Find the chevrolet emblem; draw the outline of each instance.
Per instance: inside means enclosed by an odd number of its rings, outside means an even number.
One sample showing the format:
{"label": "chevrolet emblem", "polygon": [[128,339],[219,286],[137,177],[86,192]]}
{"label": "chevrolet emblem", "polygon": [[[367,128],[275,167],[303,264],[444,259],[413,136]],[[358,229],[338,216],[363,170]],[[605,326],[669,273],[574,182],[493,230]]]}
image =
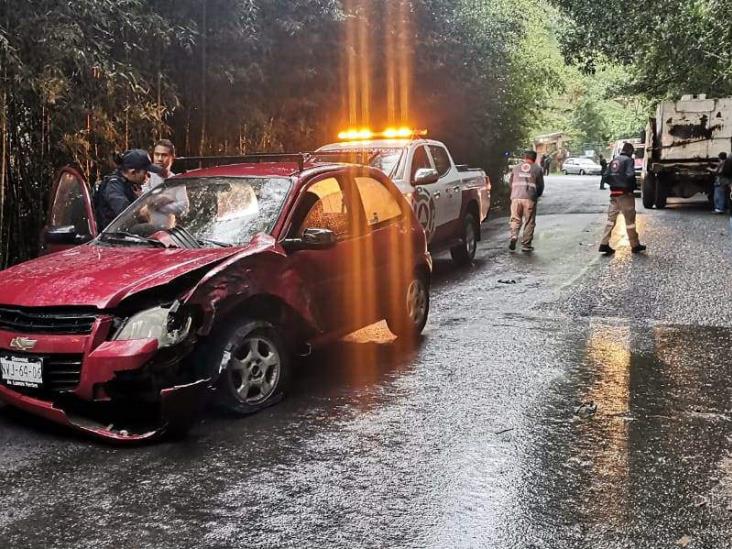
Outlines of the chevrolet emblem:
{"label": "chevrolet emblem", "polygon": [[9,345],[11,349],[21,351],[28,351],[34,348],[37,342],[37,340],[27,338],[23,337],[16,337],[11,340]]}

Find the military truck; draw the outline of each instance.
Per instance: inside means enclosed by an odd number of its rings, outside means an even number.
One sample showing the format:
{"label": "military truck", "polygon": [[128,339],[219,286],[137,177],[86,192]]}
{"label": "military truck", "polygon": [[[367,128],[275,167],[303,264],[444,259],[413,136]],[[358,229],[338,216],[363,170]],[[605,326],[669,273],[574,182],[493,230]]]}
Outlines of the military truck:
{"label": "military truck", "polygon": [[645,208],[665,208],[669,197],[689,198],[698,193],[706,194],[711,204],[713,197],[715,172],[720,151],[729,153],[732,148],[732,98],[707,99],[706,95],[687,95],[676,101],[664,101],[658,105],[655,118],[650,119],[646,133],[646,151],[642,174],[642,200]]}

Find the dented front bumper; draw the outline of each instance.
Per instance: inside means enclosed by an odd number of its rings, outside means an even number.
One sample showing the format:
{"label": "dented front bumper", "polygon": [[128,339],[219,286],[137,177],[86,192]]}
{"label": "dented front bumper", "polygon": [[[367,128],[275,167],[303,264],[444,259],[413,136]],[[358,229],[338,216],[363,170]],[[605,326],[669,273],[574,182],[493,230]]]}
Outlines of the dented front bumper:
{"label": "dented front bumper", "polygon": [[[169,388],[153,389],[148,393],[149,420],[131,422],[108,420],[108,415],[94,413],[99,409],[116,406],[115,419],[126,414],[124,404],[118,405],[110,393],[121,376],[135,376],[161,357],[156,340],[107,341],[111,320],[102,318],[97,320],[89,334],[67,335],[34,335],[24,339],[34,342],[32,349],[24,351],[15,350],[18,333],[0,330],[0,356],[7,358],[18,357],[43,361],[43,382],[36,387],[18,386],[0,380],[0,399],[9,405],[94,437],[118,443],[126,443],[153,440],[172,432],[181,433],[193,422],[207,400],[209,380],[200,380],[190,383],[172,381],[160,386]],[[131,415],[137,411],[133,405],[128,409]],[[180,358],[173,356],[172,364]]]}
{"label": "dented front bumper", "polygon": [[68,427],[95,438],[118,443],[136,443],[158,439],[168,434],[184,432],[196,418],[205,404],[209,391],[210,383],[208,379],[164,389],[160,393],[160,412],[158,418],[151,418],[150,428],[133,431],[117,428],[113,425],[104,425],[66,410],[51,402],[24,395],[0,385],[0,400],[14,407]]}

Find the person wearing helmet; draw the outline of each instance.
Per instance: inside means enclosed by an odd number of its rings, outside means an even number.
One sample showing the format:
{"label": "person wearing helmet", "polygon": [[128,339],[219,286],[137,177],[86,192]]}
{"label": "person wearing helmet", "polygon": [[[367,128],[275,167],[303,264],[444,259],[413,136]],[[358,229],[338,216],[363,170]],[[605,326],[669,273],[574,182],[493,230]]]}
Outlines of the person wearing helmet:
{"label": "person wearing helmet", "polygon": [[140,149],[131,149],[116,157],[115,161],[117,168],[114,173],[104,178],[95,194],[94,203],[98,227],[100,231],[106,227],[140,195],[142,187],[148,176],[148,172],[163,175],[163,169],[159,166],[153,164],[147,151]]}
{"label": "person wearing helmet", "polygon": [[606,181],[610,187],[610,203],[608,211],[608,219],[599,248],[599,252],[607,256],[614,254],[615,250],[609,246],[609,242],[619,214],[623,214],[626,224],[626,228],[631,247],[632,253],[639,253],[646,250],[646,246],[640,244],[639,237],[636,227],[636,215],[634,191],[636,187],[636,181],[634,161],[633,157],[634,147],[631,143],[626,142],[623,146],[621,154],[609,163],[606,173]]}

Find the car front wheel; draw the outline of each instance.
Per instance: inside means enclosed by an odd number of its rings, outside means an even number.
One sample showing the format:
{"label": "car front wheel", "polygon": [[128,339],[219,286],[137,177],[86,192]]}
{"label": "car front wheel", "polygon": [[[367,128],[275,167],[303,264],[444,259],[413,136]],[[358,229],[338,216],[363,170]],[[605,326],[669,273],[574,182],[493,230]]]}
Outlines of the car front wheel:
{"label": "car front wheel", "polygon": [[242,319],[225,328],[215,339],[209,356],[210,364],[209,370],[216,381],[216,406],[239,415],[248,415],[278,402],[284,397],[289,380],[290,360],[289,351],[279,331],[271,323],[247,319]]}
{"label": "car front wheel", "polygon": [[430,305],[429,286],[427,277],[421,273],[416,273],[406,288],[402,292],[402,302],[399,306],[397,311],[387,319],[388,328],[399,338],[416,338],[423,330],[428,318]]}
{"label": "car front wheel", "polygon": [[463,230],[462,243],[450,249],[452,259],[456,264],[463,265],[471,262],[474,258],[477,250],[478,232],[479,228],[477,222],[472,213],[468,213],[463,220]]}

